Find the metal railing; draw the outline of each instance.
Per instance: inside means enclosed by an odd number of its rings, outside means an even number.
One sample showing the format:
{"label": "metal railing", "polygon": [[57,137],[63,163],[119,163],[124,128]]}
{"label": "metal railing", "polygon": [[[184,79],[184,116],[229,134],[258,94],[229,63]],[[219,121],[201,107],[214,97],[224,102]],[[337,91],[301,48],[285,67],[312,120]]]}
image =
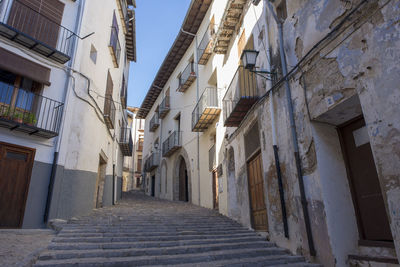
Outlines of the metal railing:
{"label": "metal railing", "polygon": [[215,88],[211,87],[207,87],[204,91],[194,109],[192,113],[192,130],[198,122],[203,113],[206,108],[219,108],[218,97],[218,90]]}
{"label": "metal railing", "polygon": [[110,129],[114,129],[114,125],[116,113],[116,109],[115,104],[111,95],[106,95],[105,99],[104,112],[104,118],[108,128]]}
{"label": "metal railing", "polygon": [[110,43],[109,45],[110,49],[111,47],[112,55],[114,58],[116,66],[117,68],[119,65],[120,58],[121,52],[121,48],[118,36],[118,32],[116,28],[115,27],[111,27]]}
{"label": "metal railing", "polygon": [[186,88],[182,88],[182,87],[186,87],[188,81],[191,80],[196,77],[195,67],[194,66],[194,62],[188,62],[190,63],[186,66],[179,79],[179,91],[184,90],[186,90]]}
{"label": "metal railing", "polygon": [[155,112],[151,120],[150,121],[149,127],[150,131],[154,131],[158,128],[159,124],[159,116],[158,112]]}
{"label": "metal railing", "polygon": [[182,146],[182,132],[178,131],[174,131],[163,143],[162,148],[162,155],[164,156],[168,156],[178,148]]}
{"label": "metal railing", "polygon": [[133,148],[133,141],[131,131],[131,129],[127,127],[122,127],[121,130],[120,134],[120,138],[119,142],[122,153],[125,156],[132,156]]}
{"label": "metal railing", "polygon": [[52,137],[58,135],[64,104],[60,102],[41,95],[37,94],[21,89],[22,88],[17,89],[13,86],[0,83],[0,120],[5,123],[1,123],[1,125],[14,129],[22,128],[31,128],[32,132],[27,129],[23,131],[33,134],[41,135],[44,137]]}
{"label": "metal railing", "polygon": [[170,96],[166,95],[168,96],[165,96],[161,103],[159,107],[159,112],[160,118],[164,118],[169,111],[170,109]]}
{"label": "metal railing", "polygon": [[223,99],[223,105],[224,121],[229,117],[233,110],[235,110],[236,106],[240,101],[244,99],[251,100],[258,98],[258,90],[256,74],[246,69],[242,66],[239,66],[231,82]]}
{"label": "metal railing", "polygon": [[146,172],[150,172],[151,171],[159,166],[160,157],[159,152],[152,152],[150,156],[146,159],[144,168]]}
{"label": "metal railing", "polygon": [[76,39],[79,38],[75,33],[59,24],[53,20],[29,6],[24,4],[18,0],[14,0],[9,13],[5,12],[3,17],[0,20],[1,23],[10,27],[12,31],[3,31],[3,27],[1,27],[0,32],[3,35],[36,51],[43,54],[47,53],[52,54],[52,50],[56,50],[67,56],[66,62],[72,56],[73,50],[73,45]]}
{"label": "metal railing", "polygon": [[[215,34],[215,24],[210,24],[203,36],[199,44],[197,49],[198,53],[198,58],[201,59],[209,46],[210,42],[213,41]],[[211,48],[210,51],[211,53]]]}

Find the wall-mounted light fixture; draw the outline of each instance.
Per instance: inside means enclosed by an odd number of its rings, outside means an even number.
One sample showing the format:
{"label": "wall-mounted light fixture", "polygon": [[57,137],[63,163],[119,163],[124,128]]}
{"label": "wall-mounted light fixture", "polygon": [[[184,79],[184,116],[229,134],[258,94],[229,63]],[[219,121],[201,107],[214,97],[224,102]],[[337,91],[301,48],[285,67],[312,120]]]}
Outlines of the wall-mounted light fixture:
{"label": "wall-mounted light fixture", "polygon": [[[263,78],[271,80],[271,76],[277,74],[274,72],[272,72],[264,70],[255,70],[256,68],[256,60],[259,53],[259,51],[253,50],[243,50],[241,57],[241,59],[243,63],[245,69],[247,69],[252,72],[258,74]],[[261,74],[265,74],[270,76],[268,76],[260,75]]]}

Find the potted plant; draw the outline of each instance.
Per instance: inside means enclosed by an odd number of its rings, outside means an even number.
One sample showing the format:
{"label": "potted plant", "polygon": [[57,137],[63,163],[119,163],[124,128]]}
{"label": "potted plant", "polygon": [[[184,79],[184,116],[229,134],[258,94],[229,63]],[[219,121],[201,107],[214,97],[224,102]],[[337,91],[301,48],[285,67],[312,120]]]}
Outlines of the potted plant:
{"label": "potted plant", "polygon": [[12,115],[14,121],[19,123],[23,123],[23,114],[19,112],[15,112],[13,115],[13,117]]}
{"label": "potted plant", "polygon": [[37,121],[37,120],[34,113],[29,113],[25,115],[24,120],[23,120],[25,124],[32,126],[36,125]]}
{"label": "potted plant", "polygon": [[1,107],[0,108],[0,118],[9,119],[10,113],[10,108],[7,106],[3,106]]}

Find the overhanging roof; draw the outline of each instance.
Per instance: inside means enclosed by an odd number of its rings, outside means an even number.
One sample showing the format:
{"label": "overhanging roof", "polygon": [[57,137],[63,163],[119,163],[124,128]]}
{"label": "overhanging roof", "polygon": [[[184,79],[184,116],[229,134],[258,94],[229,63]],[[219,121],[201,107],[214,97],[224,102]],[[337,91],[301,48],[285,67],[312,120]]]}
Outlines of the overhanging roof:
{"label": "overhanging roof", "polygon": [[[168,80],[195,37],[181,32],[180,30],[174,42],[162,64],[156,75],[155,79],[149,89],[137,115],[138,118],[145,118],[162,90]],[[199,27],[205,16],[212,1],[213,0],[192,0],[182,26],[182,30],[192,33],[197,33]]]}

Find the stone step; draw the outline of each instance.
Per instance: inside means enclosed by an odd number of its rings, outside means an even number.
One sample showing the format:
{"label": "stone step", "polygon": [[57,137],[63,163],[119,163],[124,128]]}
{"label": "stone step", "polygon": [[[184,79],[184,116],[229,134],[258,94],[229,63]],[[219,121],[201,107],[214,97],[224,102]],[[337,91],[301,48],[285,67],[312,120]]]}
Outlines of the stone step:
{"label": "stone step", "polygon": [[68,250],[64,251],[50,250],[43,253],[39,256],[39,260],[53,260],[62,259],[81,258],[104,257],[108,258],[115,257],[120,257],[149,256],[166,255],[191,254],[209,252],[246,249],[251,249],[260,250],[265,249],[268,255],[275,254],[277,255],[284,254],[287,250],[271,246],[271,244],[266,242],[254,242],[250,243],[239,243],[217,244],[192,245],[188,246],[163,247],[155,248],[145,248],[123,249],[102,249],[80,250]]}
{"label": "stone step", "polygon": [[269,244],[271,247],[274,244],[270,242],[266,242],[264,238],[260,237],[245,237],[243,238],[207,239],[182,240],[178,241],[166,241],[162,242],[158,241],[131,242],[98,243],[54,243],[50,244],[48,248],[51,250],[66,250],[89,249],[117,249],[140,248],[168,247],[177,246],[201,245],[203,244],[225,244],[229,243],[252,242],[261,242]]}
{"label": "stone step", "polygon": [[[199,253],[172,255],[144,256],[128,257],[130,256],[108,258],[101,254],[99,257],[87,258],[62,259],[54,260],[40,260],[36,262],[35,267],[50,266],[72,266],[70,265],[79,266],[133,266],[156,265],[173,265],[187,263],[185,264],[194,263],[192,264],[224,260],[242,260],[246,258],[262,257],[282,255],[282,257],[292,257],[287,254],[286,250],[277,248],[269,248],[255,249],[237,249],[227,250],[211,251]],[[85,250],[80,253],[84,254]]]}
{"label": "stone step", "polygon": [[66,229],[62,229],[59,234],[76,233],[142,233],[151,234],[155,233],[182,232],[191,232],[208,233],[233,232],[254,232],[244,228],[166,228],[144,229],[130,228],[114,226],[107,227],[100,227],[86,228]]}
{"label": "stone step", "polygon": [[[221,260],[198,263],[194,264],[197,267],[222,266],[237,267],[269,266],[273,266],[279,264],[287,267],[290,266],[296,266],[296,264],[303,264],[305,260],[303,256],[291,256],[286,255],[280,255],[264,256],[248,258],[235,259]],[[151,267],[171,266],[178,267],[193,267],[193,262],[188,264],[161,265],[152,265]]]}
{"label": "stone step", "polygon": [[100,223],[69,225],[63,225],[63,229],[66,230],[83,229],[100,228],[115,227],[130,228],[141,229],[149,231],[154,230],[154,226],[158,229],[175,229],[179,228],[190,229],[221,229],[225,228],[230,229],[247,229],[242,226],[227,224],[217,224],[219,223],[211,224],[192,225],[176,224],[170,224],[162,226],[156,224],[152,224],[140,225],[135,224],[115,223],[112,222],[108,223]]}
{"label": "stone step", "polygon": [[203,239],[208,239],[210,240],[218,238],[226,238],[249,237],[257,237],[252,233],[227,233],[215,235],[211,234],[195,235],[179,235],[173,234],[161,236],[149,236],[145,234],[143,235],[135,235],[129,236],[125,235],[120,237],[116,237],[112,235],[105,237],[74,237],[70,238],[66,237],[55,237],[52,242],[61,243],[73,243],[71,242],[80,243],[84,242],[87,243],[97,243],[120,242],[125,242],[148,241],[176,241],[180,240]]}

